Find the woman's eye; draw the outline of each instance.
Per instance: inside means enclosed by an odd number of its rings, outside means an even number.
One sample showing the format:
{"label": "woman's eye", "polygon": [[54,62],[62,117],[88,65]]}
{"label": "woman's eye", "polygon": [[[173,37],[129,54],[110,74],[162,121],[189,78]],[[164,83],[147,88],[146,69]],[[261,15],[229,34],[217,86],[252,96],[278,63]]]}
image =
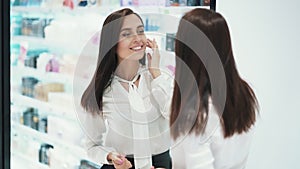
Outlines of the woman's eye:
{"label": "woman's eye", "polygon": [[137,31],[139,35],[140,34],[144,34],[144,29],[139,30]]}
{"label": "woman's eye", "polygon": [[121,34],[123,38],[124,37],[128,37],[132,34],[128,32],[126,32]]}

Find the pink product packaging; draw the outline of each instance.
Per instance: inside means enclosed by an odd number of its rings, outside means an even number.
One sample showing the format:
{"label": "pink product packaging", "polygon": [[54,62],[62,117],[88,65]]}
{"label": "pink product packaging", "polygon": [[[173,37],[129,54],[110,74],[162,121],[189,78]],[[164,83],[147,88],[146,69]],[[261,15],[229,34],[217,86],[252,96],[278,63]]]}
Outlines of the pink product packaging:
{"label": "pink product packaging", "polygon": [[38,60],[37,58],[37,69],[43,72],[59,72],[60,70],[60,64],[59,59],[52,54],[50,53],[42,53],[39,56]]}
{"label": "pink product packaging", "polygon": [[59,72],[59,63],[55,58],[51,58],[53,59],[50,59],[46,66],[46,72]]}
{"label": "pink product packaging", "polygon": [[152,1],[146,0],[121,0],[121,6],[167,6],[168,1],[166,0],[150,0]]}
{"label": "pink product packaging", "polygon": [[151,1],[147,0],[138,0],[138,5],[141,6],[167,6],[167,1],[165,0],[155,0]]}

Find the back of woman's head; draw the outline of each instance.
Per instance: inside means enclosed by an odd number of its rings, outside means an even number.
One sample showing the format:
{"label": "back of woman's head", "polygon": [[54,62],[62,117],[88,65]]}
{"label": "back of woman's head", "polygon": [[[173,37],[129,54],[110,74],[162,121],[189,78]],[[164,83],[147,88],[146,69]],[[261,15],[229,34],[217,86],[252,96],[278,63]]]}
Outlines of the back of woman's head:
{"label": "back of woman's head", "polygon": [[111,83],[111,78],[113,74],[117,67],[118,60],[117,59],[117,50],[120,33],[122,25],[123,25],[124,17],[133,14],[137,16],[142,20],[140,16],[132,11],[130,8],[125,8],[111,13],[105,20],[101,31],[100,40],[99,52],[98,56],[97,67],[91,82],[83,94],[81,100],[81,104],[84,109],[89,112],[95,113],[96,112],[98,113],[102,111],[102,99],[104,91]]}
{"label": "back of woman's head", "polygon": [[[189,132],[194,132],[197,134],[203,133],[209,116],[209,100],[211,99],[214,106],[218,112],[222,124],[225,138],[237,133],[247,132],[255,122],[256,117],[257,101],[254,92],[246,82],[240,77],[236,68],[235,61],[233,55],[229,30],[226,21],[220,14],[210,10],[198,8],[186,13],[182,18],[179,24],[175,45],[176,61],[176,69],[175,78],[176,82],[172,102],[171,118],[170,125],[176,124],[171,129],[172,137],[176,138],[180,135]],[[222,68],[225,74],[225,79],[221,78],[215,80],[213,85],[217,85],[221,89],[220,83],[225,81],[226,87],[224,87],[226,94],[225,101],[217,97],[212,97],[212,80],[206,68],[216,64],[209,62],[212,51],[208,48],[209,44],[214,48],[221,63]],[[192,102],[198,106],[196,109],[197,114],[191,129],[186,127],[188,122],[183,120],[179,123],[175,123],[180,113],[186,113],[190,105],[186,102]],[[188,67],[192,73],[191,73],[196,82],[196,86],[186,82],[188,75],[183,71],[184,67]],[[207,40],[197,39],[194,31],[190,31],[192,26],[199,30],[200,34],[204,34]],[[197,50],[201,52],[199,56],[195,49],[188,44],[196,44],[199,46]],[[195,99],[195,94],[199,95],[199,99]],[[195,91],[199,92],[192,92],[191,89]],[[189,98],[194,98],[194,100],[188,99]]]}

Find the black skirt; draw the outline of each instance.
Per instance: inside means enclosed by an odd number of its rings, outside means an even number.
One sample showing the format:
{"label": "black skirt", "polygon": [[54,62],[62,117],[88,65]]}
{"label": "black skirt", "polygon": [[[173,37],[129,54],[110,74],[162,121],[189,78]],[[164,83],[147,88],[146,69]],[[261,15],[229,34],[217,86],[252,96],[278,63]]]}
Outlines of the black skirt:
{"label": "black skirt", "polygon": [[[152,165],[156,168],[161,168],[172,169],[172,165],[171,158],[169,152],[169,150],[165,152],[160,154],[154,155],[152,157]],[[133,156],[126,156],[127,159],[131,162],[132,166],[132,168],[130,169],[135,169],[134,164],[134,158],[131,157]],[[113,165],[109,165],[105,164],[100,168],[103,169],[115,169]]]}

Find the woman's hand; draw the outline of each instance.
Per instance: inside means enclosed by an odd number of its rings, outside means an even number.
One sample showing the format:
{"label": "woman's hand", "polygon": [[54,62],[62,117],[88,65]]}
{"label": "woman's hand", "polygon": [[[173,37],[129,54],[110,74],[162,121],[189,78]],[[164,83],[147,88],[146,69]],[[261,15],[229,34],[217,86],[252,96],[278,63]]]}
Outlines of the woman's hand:
{"label": "woman's hand", "polygon": [[121,163],[113,163],[115,168],[118,169],[128,169],[132,167],[132,164],[129,162],[131,161],[129,161],[123,156],[122,155],[121,160],[124,161],[120,164]]}
{"label": "woman's hand", "polygon": [[108,161],[111,161],[115,168],[118,169],[128,169],[132,167],[132,163],[131,165],[130,161],[127,160],[124,155],[122,155],[116,152],[110,152],[107,157]]}
{"label": "woman's hand", "polygon": [[152,55],[148,53],[147,55],[148,63],[149,72],[150,72],[153,78],[154,79],[160,75],[161,73],[159,68],[160,60],[160,56],[157,44],[154,38],[153,41],[149,39],[147,39],[147,47],[151,48],[153,50],[153,54]]}

